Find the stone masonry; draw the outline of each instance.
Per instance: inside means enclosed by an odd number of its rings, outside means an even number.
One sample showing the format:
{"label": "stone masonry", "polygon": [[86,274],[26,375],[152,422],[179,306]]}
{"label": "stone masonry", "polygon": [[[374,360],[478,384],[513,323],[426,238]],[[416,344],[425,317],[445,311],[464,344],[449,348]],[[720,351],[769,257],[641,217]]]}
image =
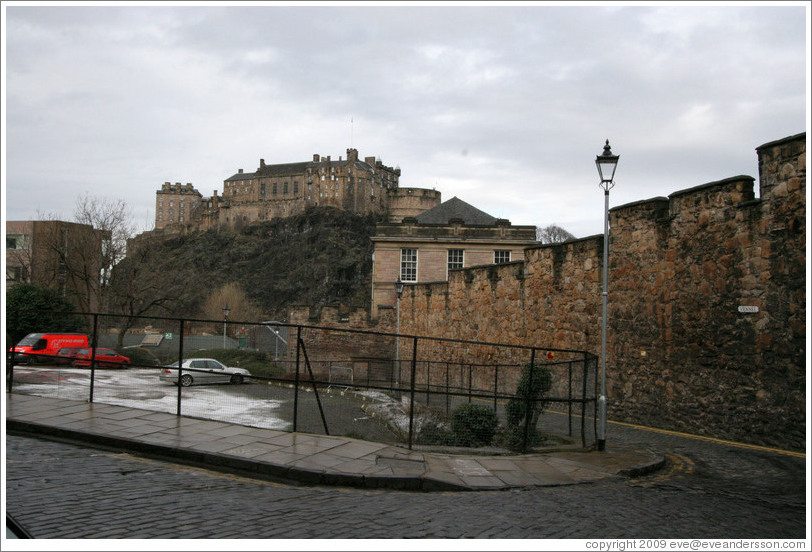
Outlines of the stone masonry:
{"label": "stone masonry", "polygon": [[[755,198],[753,177],[739,176],[683,190],[670,195],[613,208],[610,213],[611,222],[607,364],[607,395],[611,419],[795,450],[805,449],[806,220],[806,133],[759,146],[758,153],[760,197]],[[523,262],[451,271],[448,282],[408,286],[402,298],[401,332],[409,334],[600,351],[603,235],[559,244],[528,248]]]}

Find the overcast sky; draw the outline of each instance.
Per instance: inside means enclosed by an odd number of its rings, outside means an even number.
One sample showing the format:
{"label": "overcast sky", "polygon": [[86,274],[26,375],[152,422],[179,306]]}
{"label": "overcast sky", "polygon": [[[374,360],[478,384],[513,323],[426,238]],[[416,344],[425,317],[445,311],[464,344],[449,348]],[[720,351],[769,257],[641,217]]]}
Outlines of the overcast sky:
{"label": "overcast sky", "polygon": [[73,6],[4,2],[3,181],[5,220],[27,220],[51,213],[70,221],[79,195],[126,200],[140,229],[153,228],[155,192],[165,181],[191,183],[206,197],[239,169],[252,173],[263,158],[268,164],[307,161],[316,153],[336,159],[350,147],[402,170],[401,187],[438,188],[444,201],[455,196],[513,224],[560,225],[579,237],[603,233],[603,196],[594,162],[607,137],[620,160],[610,201],[612,207],[743,174],[758,177],[756,146],[807,130],[809,93],[809,2],[752,5],[690,3],[640,5],[582,4],[452,5],[284,5],[273,4],[173,6],[169,3]]}

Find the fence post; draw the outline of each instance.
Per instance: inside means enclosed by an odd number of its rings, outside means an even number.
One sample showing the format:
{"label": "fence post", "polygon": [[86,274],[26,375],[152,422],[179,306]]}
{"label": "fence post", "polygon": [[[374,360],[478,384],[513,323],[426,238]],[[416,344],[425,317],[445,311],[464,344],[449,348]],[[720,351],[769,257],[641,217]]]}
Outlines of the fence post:
{"label": "fence post", "polygon": [[449,362],[446,362],[446,402],[446,415],[450,414],[449,413],[450,407],[450,367]]}
{"label": "fence post", "polygon": [[495,364],[494,387],[494,413],[498,412],[497,411],[498,405],[497,399],[498,395],[498,378],[499,364]]}
{"label": "fence post", "polygon": [[472,379],[473,365],[469,363],[468,368],[468,403],[470,404],[472,401]]}
{"label": "fence post", "polygon": [[14,368],[16,353],[14,350],[14,346],[12,343],[10,355],[10,360],[8,365],[7,384],[7,391],[9,394],[12,390],[13,381],[14,373]]}
{"label": "fence post", "polygon": [[302,339],[301,338],[301,326],[297,326],[297,339],[296,364],[294,384],[294,401],[293,424],[293,432],[297,432],[298,404],[298,397],[300,373],[300,355]]}
{"label": "fence post", "polygon": [[182,375],[183,353],[184,331],[185,323],[184,319],[180,319],[179,338],[178,365],[177,396],[176,415],[181,417],[181,404],[182,388],[181,381]]}
{"label": "fence post", "polygon": [[95,368],[95,353],[98,342],[97,338],[98,322],[98,313],[93,313],[93,334],[91,342],[91,352],[90,367],[91,371],[90,378],[89,402],[93,404],[94,392]]}
{"label": "fence post", "polygon": [[[598,436],[598,402],[596,399],[594,402],[594,418],[593,416],[594,424],[594,436],[597,443]],[[595,396],[597,396],[599,383],[597,365],[597,357],[593,355],[592,363],[596,366],[594,371],[595,375]],[[586,351],[584,354],[585,359],[584,363],[586,367],[588,364],[588,357],[589,355]]]}
{"label": "fence post", "polygon": [[431,374],[431,361],[426,361],[426,405],[429,406],[430,404],[430,395],[431,377],[430,372]]}
{"label": "fence post", "polygon": [[417,345],[418,339],[414,336],[413,341],[412,363],[411,372],[410,399],[410,408],[409,429],[408,448],[412,450],[413,436],[414,404],[416,369]]}
{"label": "fence post", "polygon": [[[582,446],[586,448],[585,431],[585,422],[586,418],[585,414],[586,410],[586,402],[588,371],[588,365],[586,355],[585,357],[582,378],[583,382],[582,395],[581,429],[582,442]],[[597,400],[595,403],[596,412],[595,410],[595,420],[597,420]],[[596,373],[596,389],[597,387],[597,371]]]}
{"label": "fence post", "polygon": [[[573,380],[572,382],[573,375],[572,360],[568,364],[568,436],[572,437],[572,388]],[[583,361],[586,362],[586,359]]]}
{"label": "fence post", "polygon": [[529,435],[529,427],[532,414],[532,410],[534,406],[533,387],[533,380],[535,364],[535,354],[536,350],[534,347],[531,351],[530,367],[529,371],[528,394],[526,402],[526,416],[522,448],[523,453],[527,451],[527,446]]}

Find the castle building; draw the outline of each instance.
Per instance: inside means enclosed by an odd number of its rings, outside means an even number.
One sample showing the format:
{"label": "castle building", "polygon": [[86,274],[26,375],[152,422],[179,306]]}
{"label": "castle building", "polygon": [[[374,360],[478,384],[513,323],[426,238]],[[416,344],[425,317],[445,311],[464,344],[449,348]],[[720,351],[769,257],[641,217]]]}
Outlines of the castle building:
{"label": "castle building", "polygon": [[202,199],[202,195],[190,183],[184,184],[165,182],[160,190],[156,191],[155,229],[160,229],[175,223],[181,224],[191,221],[193,211],[197,210]]}
{"label": "castle building", "polygon": [[[401,169],[388,167],[374,157],[359,158],[357,149],[349,148],[346,159],[333,160],[330,156],[324,157],[314,154],[311,161],[267,165],[262,158],[256,171],[247,173],[242,170],[224,180],[222,195],[218,196],[216,190],[211,198],[205,198],[190,184],[183,185],[166,183],[156,193],[156,212],[155,229],[198,230],[220,227],[236,228],[243,225],[279,217],[286,217],[299,213],[312,206],[330,206],[361,214],[384,214],[389,212],[391,192],[398,190]],[[404,207],[407,214],[415,210]]]}

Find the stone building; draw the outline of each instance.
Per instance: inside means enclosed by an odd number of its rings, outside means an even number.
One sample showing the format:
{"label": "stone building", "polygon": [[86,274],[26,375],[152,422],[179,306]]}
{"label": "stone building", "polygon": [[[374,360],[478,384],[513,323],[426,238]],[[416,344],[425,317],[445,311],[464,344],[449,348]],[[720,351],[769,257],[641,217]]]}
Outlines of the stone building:
{"label": "stone building", "polygon": [[101,274],[104,242],[109,239],[109,232],[94,229],[91,225],[51,220],[41,221],[6,221],[6,290],[19,283],[30,283],[39,287],[55,289],[82,311],[96,310],[99,306],[98,289]]}
{"label": "stone building", "polygon": [[509,220],[496,218],[453,196],[453,198],[415,216],[405,216],[398,222],[378,225],[373,239],[374,253],[372,300],[372,317],[377,318],[379,306],[392,306],[396,303],[395,283],[398,279],[407,284],[447,281],[450,271],[479,265],[502,264],[524,260],[524,248],[536,244],[536,226],[512,226]]}
{"label": "stone building", "polygon": [[155,229],[160,229],[175,223],[181,224],[191,221],[193,211],[198,210],[203,196],[189,183],[185,184],[165,182],[160,190],[156,191],[156,204]]}
{"label": "stone building", "polygon": [[[263,158],[254,172],[248,173],[241,170],[224,180],[221,197],[216,190],[211,198],[205,198],[189,184],[182,186],[165,184],[156,194],[156,230],[174,225],[171,229],[204,230],[223,226],[232,228],[277,217],[286,217],[303,212],[306,208],[316,206],[330,206],[356,213],[384,215],[389,212],[392,201],[389,194],[399,188],[400,169],[386,166],[373,156],[360,159],[356,149],[348,148],[346,160],[339,156],[338,160],[314,154],[312,160],[292,163],[266,164]],[[411,212],[406,205],[405,212]]]}

